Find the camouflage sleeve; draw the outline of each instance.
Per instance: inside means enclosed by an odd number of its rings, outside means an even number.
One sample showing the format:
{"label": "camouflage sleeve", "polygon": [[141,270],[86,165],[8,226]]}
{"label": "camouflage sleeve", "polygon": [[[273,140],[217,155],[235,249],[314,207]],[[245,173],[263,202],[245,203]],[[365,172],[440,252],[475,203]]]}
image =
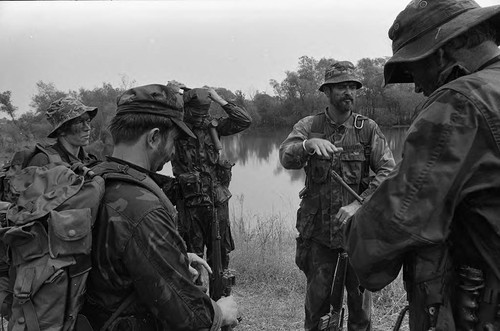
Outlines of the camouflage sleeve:
{"label": "camouflage sleeve", "polygon": [[124,263],[133,281],[142,302],[147,304],[156,317],[160,319],[169,330],[189,330],[208,329],[215,326],[220,328],[221,319],[221,312],[217,305],[198,287],[192,281],[188,266],[188,260],[184,243],[175,228],[174,220],[162,207],[148,213],[136,227],[132,233],[132,238],[128,241],[124,256]]}
{"label": "camouflage sleeve", "polygon": [[368,188],[359,195],[364,199],[368,197],[377,189],[380,184],[395,167],[395,161],[391,150],[384,135],[376,123],[372,122],[374,126],[372,133],[371,142],[370,167],[375,174],[374,178],[370,182]]}
{"label": "camouflage sleeve", "polygon": [[224,111],[228,114],[228,117],[222,118],[218,120],[219,124],[217,130],[220,136],[226,136],[238,133],[250,127],[252,120],[249,114],[245,109],[234,104],[230,102],[223,106]]}
{"label": "camouflage sleeve", "polygon": [[308,139],[311,129],[313,120],[313,116],[309,116],[302,119],[294,125],[292,131],[281,144],[279,150],[279,158],[282,165],[285,169],[300,169],[305,166],[309,157],[308,153],[304,149],[302,144],[304,140]]}
{"label": "camouflage sleeve", "polygon": [[391,282],[399,273],[405,253],[412,249],[442,242],[447,238],[454,207],[461,198],[460,194],[467,168],[467,156],[477,133],[479,112],[474,107],[473,103],[461,94],[446,90],[437,93],[433,100],[428,100],[422,111],[409,129],[403,149],[403,159],[381,184],[371,197],[344,227],[344,245],[362,286],[370,290],[379,290]]}

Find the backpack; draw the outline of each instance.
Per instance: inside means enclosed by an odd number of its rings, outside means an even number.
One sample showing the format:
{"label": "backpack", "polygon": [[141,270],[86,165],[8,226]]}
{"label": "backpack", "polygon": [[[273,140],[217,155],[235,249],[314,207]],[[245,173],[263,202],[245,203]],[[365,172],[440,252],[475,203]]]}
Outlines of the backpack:
{"label": "backpack", "polygon": [[10,194],[9,185],[7,177],[11,177],[22,169],[26,168],[34,156],[40,152],[44,153],[48,158],[50,163],[61,163],[63,162],[61,158],[58,153],[49,148],[47,148],[42,145],[37,143],[35,146],[27,147],[25,149],[15,152],[11,159],[7,164],[3,165],[0,171],[0,201],[7,201],[11,202],[13,198]]}
{"label": "backpack", "polygon": [[76,164],[71,168],[66,164],[51,163],[42,167],[28,167],[5,176],[12,202],[0,227],[0,256],[4,259],[3,266],[8,265],[9,275],[1,275],[8,278],[10,287],[0,289],[0,305],[5,301],[10,305],[8,330],[73,330],[78,319],[80,323],[85,324],[84,318],[78,315],[83,303],[87,279],[91,266],[90,254],[92,241],[91,229],[95,221],[100,201],[104,193],[104,179],[94,174],[81,164]]}
{"label": "backpack", "polygon": [[[80,164],[71,165],[54,163],[41,167],[28,167],[6,177],[11,195],[15,197],[0,228],[0,257],[7,257],[10,270],[11,293],[2,288],[1,273],[5,265],[0,264],[0,306],[11,294],[10,307],[9,330],[48,330],[52,331],[83,330],[93,330],[84,316],[79,313],[83,305],[86,291],[86,282],[91,266],[92,229],[105,188],[105,181],[112,180],[128,181],[146,188],[156,195],[165,208],[175,210],[173,206],[163,199],[165,193],[146,175],[129,167],[108,162],[101,162],[90,169]],[[120,304],[117,311],[106,321],[104,330],[136,297],[132,294]]]}

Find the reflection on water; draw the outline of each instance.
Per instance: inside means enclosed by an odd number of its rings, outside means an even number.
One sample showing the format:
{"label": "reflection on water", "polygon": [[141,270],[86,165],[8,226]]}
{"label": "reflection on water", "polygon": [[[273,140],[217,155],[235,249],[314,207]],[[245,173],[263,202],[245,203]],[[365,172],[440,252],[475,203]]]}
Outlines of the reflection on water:
{"label": "reflection on water", "polygon": [[[286,219],[290,219],[290,224],[294,225],[296,212],[299,203],[298,192],[303,188],[305,175],[303,170],[286,170],[280,165],[278,153],[279,146],[289,133],[288,129],[264,133],[260,132],[250,132],[222,138],[223,148],[223,156],[235,163],[230,189],[233,195],[230,201],[230,207],[234,214],[249,217],[257,216],[262,217],[278,215]],[[382,130],[387,139],[397,162],[401,157],[401,152],[406,128],[391,128]],[[167,164],[162,172],[171,176],[171,167]]]}

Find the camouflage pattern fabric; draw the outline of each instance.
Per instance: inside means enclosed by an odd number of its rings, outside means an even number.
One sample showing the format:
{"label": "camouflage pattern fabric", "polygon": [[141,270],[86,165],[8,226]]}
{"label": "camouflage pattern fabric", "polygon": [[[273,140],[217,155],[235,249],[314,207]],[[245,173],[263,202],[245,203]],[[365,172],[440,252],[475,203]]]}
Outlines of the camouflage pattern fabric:
{"label": "camouflage pattern fabric", "polygon": [[58,128],[65,123],[82,115],[87,111],[91,119],[93,119],[97,113],[98,108],[94,107],[90,107],[86,106],[78,100],[72,97],[68,96],[59,99],[51,103],[49,107],[46,111],[46,117],[48,121],[52,127],[52,131],[48,135],[49,138],[55,138],[56,134]]}
{"label": "camouflage pattern fabric", "polygon": [[[78,157],[76,157],[71,153],[59,142],[55,144],[45,148],[50,152],[57,153],[61,157],[62,161],[67,163],[72,164],[76,162],[81,162],[84,164],[88,164],[97,161],[97,157],[93,155],[88,153],[81,147],[79,151]],[[42,166],[46,165],[50,163],[49,158],[46,154],[40,151],[39,153],[35,154],[31,160],[29,161],[28,166]]]}
{"label": "camouflage pattern fabric", "polygon": [[[361,285],[371,290],[380,290],[396,278],[409,252],[417,253],[439,244],[453,242],[451,254],[456,267],[462,264],[481,267],[486,279],[500,280],[500,205],[498,201],[500,189],[500,99],[500,62],[497,61],[482,70],[456,79],[436,90],[422,106],[418,115],[408,130],[403,149],[403,158],[397,170],[391,174],[344,228],[345,244],[352,264],[359,278]],[[491,315],[480,320],[477,330],[492,321],[495,317]],[[498,290],[498,285],[488,285],[493,289]],[[426,318],[421,311],[419,318]]]}
{"label": "camouflage pattern fabric", "polygon": [[[335,249],[340,248],[342,243],[338,225],[332,221],[340,208],[352,202],[353,198],[329,176],[329,169],[335,169],[353,189],[360,192],[363,165],[367,163],[376,174],[365,191],[360,194],[363,198],[370,196],[380,183],[394,167],[394,159],[385,138],[375,122],[365,117],[362,129],[358,130],[354,125],[357,114],[353,113],[344,124],[338,125],[325,116],[324,134],[323,138],[328,139],[337,146],[343,147],[345,151],[332,159],[321,159],[307,154],[302,145],[303,140],[311,138],[314,116],[309,116],[296,123],[292,131],[280,146],[280,162],[286,169],[298,169],[306,167],[308,193],[303,197],[297,215],[297,229],[299,233],[296,261],[298,266],[305,272],[307,279],[307,290],[305,306],[306,314],[305,324],[306,330],[315,330],[321,316],[330,310],[328,300],[336,259]],[[347,272],[346,287],[349,300],[349,315],[355,318],[349,320],[348,327],[354,330],[371,330],[370,322],[371,306],[368,291],[361,296],[357,287],[358,282],[354,273]],[[365,160],[361,140],[365,138],[370,147],[370,160]],[[300,242],[312,243],[308,247],[301,247]]]}
{"label": "camouflage pattern fabric", "polygon": [[[175,208],[164,195],[161,202],[157,196],[145,188],[128,182],[112,180],[106,182],[106,190],[93,233],[93,247],[92,252],[93,264],[88,283],[88,296],[84,311],[95,330],[99,329],[111,314],[132,292],[136,293],[138,299],[125,309],[122,315],[132,319],[139,319],[144,322],[134,324],[141,330],[219,330],[222,322],[220,308],[198,287],[192,282],[189,270],[185,244],[176,229]],[[115,163],[122,167],[130,167],[144,174],[146,170],[129,163],[113,158],[108,158],[110,164]],[[119,330],[132,330],[129,322],[121,322],[123,327]]]}
{"label": "camouflage pattern fabric", "polygon": [[[228,253],[234,249],[234,243],[231,234],[227,201],[222,200],[230,198],[230,193],[227,187],[227,176],[220,176],[220,165],[219,155],[209,134],[207,123],[212,119],[208,118],[202,126],[196,126],[186,123],[197,137],[196,139],[183,135],[176,140],[175,153],[172,163],[173,174],[178,179],[185,175],[190,176],[195,173],[200,174],[197,183],[200,192],[193,192],[188,197],[186,191],[181,192],[181,202],[176,204],[179,211],[179,229],[188,246],[188,250],[201,256],[204,252],[204,245],[208,248],[207,256],[210,256],[211,226],[213,219],[211,209],[216,205],[222,238],[221,247],[224,254],[223,261],[227,266],[229,260]],[[216,128],[219,137],[232,135],[247,129],[251,123],[251,119],[245,110],[231,103],[222,107],[229,117],[217,119],[219,124]],[[226,192],[225,196],[221,195],[217,192]]]}

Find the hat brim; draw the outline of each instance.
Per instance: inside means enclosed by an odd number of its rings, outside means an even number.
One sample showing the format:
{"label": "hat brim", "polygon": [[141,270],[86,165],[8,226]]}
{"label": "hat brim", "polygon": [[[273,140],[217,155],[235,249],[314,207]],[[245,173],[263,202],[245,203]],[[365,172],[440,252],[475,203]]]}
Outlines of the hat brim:
{"label": "hat brim", "polygon": [[188,128],[184,122],[178,119],[172,118],[171,117],[172,122],[173,122],[183,131],[191,137],[194,138],[196,138],[195,134]]}
{"label": "hat brim", "polygon": [[353,79],[348,79],[346,80],[340,80],[342,81],[332,80],[326,81],[319,87],[319,91],[323,92],[323,90],[324,86],[329,85],[344,83],[348,82],[352,82],[356,83],[356,89],[360,89],[362,87],[362,83],[360,81]]}
{"label": "hat brim", "polygon": [[468,30],[490,19],[497,31],[497,46],[500,42],[500,5],[496,6],[482,7],[469,10],[457,16],[448,22],[431,30],[414,41],[404,46],[395,53],[386,63],[384,67],[384,75],[385,85],[395,83],[413,83],[413,77],[407,73],[404,67],[405,63],[416,62],[429,56],[447,42]]}
{"label": "hat brim", "polygon": [[85,113],[88,113],[91,120],[97,115],[98,109],[97,107],[92,107],[84,106],[84,110],[81,114],[69,118],[65,121],[61,123],[50,132],[47,136],[49,138],[56,138],[58,129],[65,123],[81,116]]}

